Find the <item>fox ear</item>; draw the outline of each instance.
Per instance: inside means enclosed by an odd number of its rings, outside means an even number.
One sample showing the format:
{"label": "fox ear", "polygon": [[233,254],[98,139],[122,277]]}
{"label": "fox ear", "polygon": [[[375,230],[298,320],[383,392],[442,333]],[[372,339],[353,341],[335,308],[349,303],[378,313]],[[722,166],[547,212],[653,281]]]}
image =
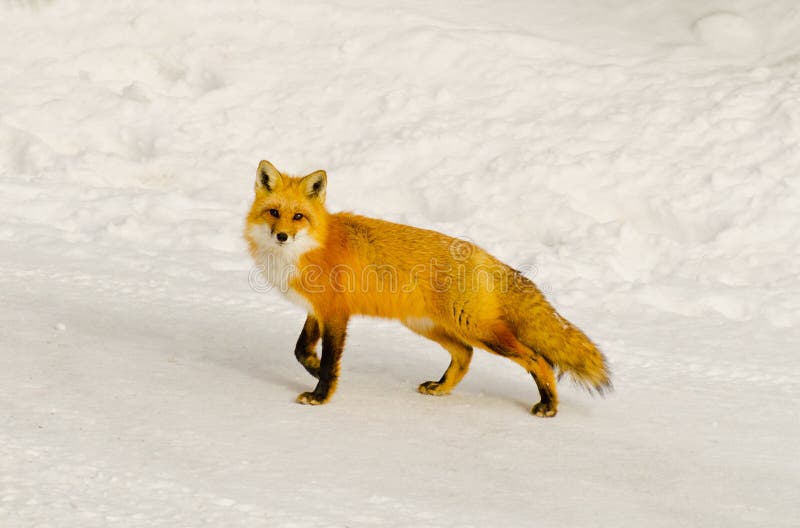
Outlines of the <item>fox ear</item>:
{"label": "fox ear", "polygon": [[269,162],[265,160],[261,160],[257,169],[257,175],[255,185],[256,190],[262,189],[267,192],[273,192],[280,186],[283,180],[283,177],[279,171]]}
{"label": "fox ear", "polygon": [[310,198],[318,200],[322,203],[324,203],[326,194],[327,176],[325,170],[318,170],[304,177],[301,182],[303,186],[306,195]]}

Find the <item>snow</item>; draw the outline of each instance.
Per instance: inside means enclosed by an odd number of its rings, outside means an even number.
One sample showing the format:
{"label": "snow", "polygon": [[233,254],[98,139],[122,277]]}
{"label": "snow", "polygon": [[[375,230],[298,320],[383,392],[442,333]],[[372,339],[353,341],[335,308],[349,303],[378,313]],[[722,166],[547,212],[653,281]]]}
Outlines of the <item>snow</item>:
{"label": "snow", "polygon": [[[800,380],[800,11],[793,0],[525,2],[339,0],[332,2],[59,2],[1,2],[0,8],[0,526],[589,526],[795,526],[800,514]],[[601,400],[562,382],[560,413],[549,421],[528,414],[538,395],[529,377],[512,363],[478,353],[464,382],[447,398],[419,395],[416,384],[442,375],[448,354],[395,323],[363,319],[351,323],[339,390],[329,405],[311,408],[292,401],[314,383],[291,354],[304,314],[257,280],[241,236],[258,160],[266,158],[289,172],[328,171],[328,206],[426,227],[473,240],[532,277],[560,310],[598,342],[610,360],[616,391]]]}

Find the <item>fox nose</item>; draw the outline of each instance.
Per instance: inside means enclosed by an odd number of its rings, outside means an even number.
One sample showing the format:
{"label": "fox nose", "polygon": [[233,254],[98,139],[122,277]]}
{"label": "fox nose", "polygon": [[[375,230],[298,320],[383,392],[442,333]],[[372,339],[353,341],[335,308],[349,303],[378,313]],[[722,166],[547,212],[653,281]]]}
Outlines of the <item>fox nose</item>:
{"label": "fox nose", "polygon": [[276,236],[277,240],[281,242],[285,242],[288,238],[288,237],[287,233],[283,232],[279,232]]}

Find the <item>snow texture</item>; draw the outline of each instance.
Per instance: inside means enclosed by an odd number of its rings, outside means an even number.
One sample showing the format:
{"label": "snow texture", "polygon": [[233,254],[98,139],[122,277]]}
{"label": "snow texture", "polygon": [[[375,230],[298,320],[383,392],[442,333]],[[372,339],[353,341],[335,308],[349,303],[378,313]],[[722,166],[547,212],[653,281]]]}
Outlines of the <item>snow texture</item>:
{"label": "snow texture", "polygon": [[[0,527],[513,526],[574,527],[797,526],[800,510],[800,119],[800,11],[795,0],[424,1],[351,0],[282,2],[8,1],[0,3]],[[328,206],[465,236],[532,277],[560,310],[596,341],[610,358],[616,390],[603,400],[562,382],[560,414],[549,421],[528,414],[538,397],[532,379],[515,365],[480,352],[464,382],[447,398],[416,394],[417,383],[440,376],[449,359],[444,351],[392,322],[361,319],[351,323],[339,390],[329,405],[312,408],[293,404],[295,395],[315,385],[291,354],[305,314],[257,282],[241,236],[257,163],[264,158],[293,173],[328,170]]]}

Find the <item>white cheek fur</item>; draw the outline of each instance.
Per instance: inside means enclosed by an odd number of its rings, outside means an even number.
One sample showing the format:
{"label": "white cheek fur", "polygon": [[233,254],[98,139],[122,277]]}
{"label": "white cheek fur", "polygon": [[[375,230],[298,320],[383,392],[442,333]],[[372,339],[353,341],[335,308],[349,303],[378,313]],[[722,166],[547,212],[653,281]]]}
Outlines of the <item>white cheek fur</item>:
{"label": "white cheek fur", "polygon": [[303,308],[309,313],[313,311],[309,302],[301,294],[290,287],[290,281],[297,272],[299,259],[305,253],[319,246],[316,240],[304,229],[296,233],[294,237],[280,245],[266,226],[254,225],[248,229],[248,236],[255,242],[257,249],[255,257],[257,264],[261,265],[264,278],[287,299]]}

